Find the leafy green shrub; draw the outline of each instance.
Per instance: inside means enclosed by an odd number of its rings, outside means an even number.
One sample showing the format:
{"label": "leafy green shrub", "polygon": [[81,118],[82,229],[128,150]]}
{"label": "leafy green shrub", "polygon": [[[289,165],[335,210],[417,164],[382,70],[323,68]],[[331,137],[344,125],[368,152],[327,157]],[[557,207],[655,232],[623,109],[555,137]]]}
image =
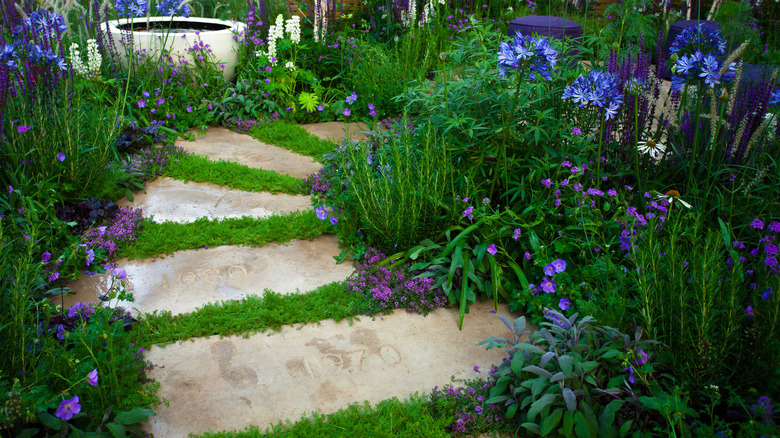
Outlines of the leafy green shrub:
{"label": "leafy green shrub", "polygon": [[545,317],[553,322],[543,322],[541,330],[533,332],[527,342],[520,339],[527,334],[525,317],[521,317],[512,322],[500,315],[499,316],[512,333],[512,338],[489,337],[479,344],[487,344],[487,348],[508,347],[509,357],[499,365],[495,384],[486,403],[502,403],[506,408],[508,417],[534,435],[591,437],[624,436],[630,432],[648,426],[649,416],[642,412],[638,397],[655,383],[651,346],[657,342],[640,340],[641,331],[637,332],[634,339],[616,329],[595,324],[595,320],[589,316],[578,319],[578,313],[566,318],[563,314],[547,308]]}

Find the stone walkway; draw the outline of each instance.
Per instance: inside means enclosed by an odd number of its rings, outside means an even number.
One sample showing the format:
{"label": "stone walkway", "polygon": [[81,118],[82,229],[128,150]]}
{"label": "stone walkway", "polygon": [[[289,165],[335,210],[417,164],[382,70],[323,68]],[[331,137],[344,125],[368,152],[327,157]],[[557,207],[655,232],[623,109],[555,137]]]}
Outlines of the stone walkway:
{"label": "stone walkway", "polygon": [[[374,319],[364,316],[354,323],[325,321],[247,337],[201,338],[164,346],[153,346],[146,356],[155,365],[150,375],[161,384],[160,393],[170,404],[160,406],[145,429],[157,437],[184,437],[191,433],[241,429],[251,425],[266,427],[283,420],[298,420],[302,414],[335,412],[351,403],[367,400],[373,403],[392,397],[403,399],[415,392],[425,393],[449,383],[452,375],[459,379],[476,377],[475,365],[485,373],[502,358],[503,350],[486,350],[477,343],[488,336],[508,334],[505,326],[491,311],[492,303],[477,303],[466,318],[463,332],[457,329],[458,309],[440,309],[425,317],[400,311]],[[336,264],[333,258],[340,252],[335,236],[324,236],[311,241],[294,241],[284,245],[271,244],[260,248],[229,246],[180,251],[169,257],[149,260],[116,261],[127,272],[126,287],[134,293],[135,302],[122,304],[140,314],[166,309],[174,314],[190,313],[208,303],[262,294],[268,289],[281,293],[305,293],[327,283],[345,280],[354,270],[348,263]],[[139,193],[133,202],[123,201],[122,205],[142,208],[146,217],[152,216],[155,221],[189,222],[204,217],[215,219],[246,216],[263,217],[311,208],[308,197],[243,192],[212,185],[162,178],[147,185],[146,194]],[[185,150],[215,159],[224,159],[301,178],[319,169],[319,163],[286,150],[222,128],[213,128],[193,142],[178,142]],[[111,287],[111,276],[97,275],[82,278],[70,286],[77,294],[65,297],[65,307],[77,302],[93,301]],[[345,135],[343,123],[304,125],[312,134],[337,141]],[[361,126],[351,125],[352,138],[360,137]],[[507,307],[500,307],[499,312],[510,317]]]}

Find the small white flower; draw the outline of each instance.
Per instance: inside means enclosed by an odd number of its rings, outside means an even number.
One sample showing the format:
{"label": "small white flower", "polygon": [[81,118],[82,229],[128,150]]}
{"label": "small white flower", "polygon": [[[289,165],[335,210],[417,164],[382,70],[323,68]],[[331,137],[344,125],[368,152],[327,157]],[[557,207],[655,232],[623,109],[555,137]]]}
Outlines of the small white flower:
{"label": "small white flower", "polygon": [[666,146],[662,144],[650,140],[646,141],[641,141],[637,143],[637,148],[640,153],[649,155],[654,161],[660,161],[664,157],[666,150]]}
{"label": "small white flower", "polygon": [[81,58],[79,47],[78,43],[72,43],[70,47],[70,58],[73,69],[79,76],[86,76],[89,72],[88,68],[84,64]]}
{"label": "small white flower", "polygon": [[90,76],[94,76],[99,73],[102,62],[102,56],[100,53],[97,43],[96,39],[88,39],[87,42],[87,48],[88,68]]}
{"label": "small white flower", "polygon": [[669,202],[670,206],[675,202],[679,202],[682,206],[689,209],[692,208],[691,204],[684,201],[680,198],[680,194],[675,190],[670,190],[663,194],[657,194],[656,198],[661,200],[665,200]]}
{"label": "small white flower", "polygon": [[285,63],[285,68],[286,68],[291,71],[293,71],[297,68],[294,65],[294,63],[290,61],[289,61]]}

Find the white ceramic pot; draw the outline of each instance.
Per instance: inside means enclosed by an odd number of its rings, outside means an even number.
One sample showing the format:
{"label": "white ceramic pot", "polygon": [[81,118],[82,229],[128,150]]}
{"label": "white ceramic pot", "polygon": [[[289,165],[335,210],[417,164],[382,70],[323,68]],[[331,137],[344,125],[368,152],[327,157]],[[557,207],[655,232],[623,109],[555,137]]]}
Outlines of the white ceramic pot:
{"label": "white ceramic pot", "polygon": [[[244,32],[246,27],[244,23],[197,17],[141,17],[132,19],[132,30],[133,52],[146,50],[149,56],[159,56],[160,51],[165,45],[165,50],[175,57],[180,56],[190,62],[194,62],[192,51],[186,50],[201,42],[209,45],[213,59],[225,65],[223,76],[228,80],[235,79],[235,67],[237,63],[240,38],[235,38]],[[123,64],[127,67],[127,56],[131,24],[130,18],[110,21],[102,25],[105,32],[107,26]]]}

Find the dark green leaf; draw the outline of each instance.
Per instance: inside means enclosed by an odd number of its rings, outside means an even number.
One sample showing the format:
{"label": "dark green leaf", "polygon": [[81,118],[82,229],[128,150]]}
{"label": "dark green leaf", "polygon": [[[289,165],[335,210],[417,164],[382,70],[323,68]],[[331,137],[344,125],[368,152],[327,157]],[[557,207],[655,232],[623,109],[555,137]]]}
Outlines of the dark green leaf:
{"label": "dark green leaf", "polygon": [[114,422],[124,425],[139,423],[143,421],[148,417],[155,416],[155,412],[150,409],[136,407],[131,410],[126,412],[121,412],[115,417]]}
{"label": "dark green leaf", "polygon": [[41,423],[50,428],[56,430],[60,430],[62,425],[62,420],[59,419],[46,412],[43,412],[39,414],[38,418]]}
{"label": "dark green leaf", "polygon": [[528,412],[528,418],[530,421],[534,421],[537,415],[542,412],[542,410],[550,405],[555,399],[557,395],[555,394],[545,394],[534,402],[532,404]]}
{"label": "dark green leaf", "polygon": [[572,373],[573,359],[570,355],[563,355],[558,357],[558,361],[561,368],[561,371],[565,374],[567,378],[570,378]]}
{"label": "dark green leaf", "polygon": [[125,438],[126,436],[126,431],[123,425],[112,422],[109,423],[105,425],[109,430],[114,438]]}
{"label": "dark green leaf", "polygon": [[555,427],[557,427],[561,420],[563,415],[563,409],[559,408],[554,410],[551,414],[547,416],[542,420],[541,427],[541,435],[546,436],[552,432]]}

